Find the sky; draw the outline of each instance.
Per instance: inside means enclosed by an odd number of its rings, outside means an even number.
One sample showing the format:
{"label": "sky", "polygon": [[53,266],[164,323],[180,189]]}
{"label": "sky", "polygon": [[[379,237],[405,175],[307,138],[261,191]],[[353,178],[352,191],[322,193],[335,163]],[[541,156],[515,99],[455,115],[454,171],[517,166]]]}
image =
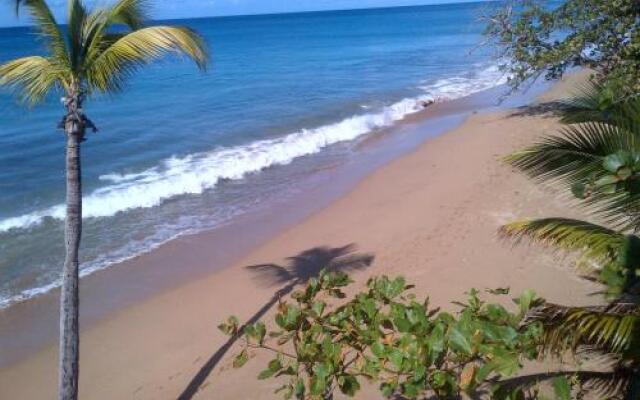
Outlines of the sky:
{"label": "sky", "polygon": [[[382,7],[451,3],[459,2],[462,0],[155,0],[153,15],[155,19],[179,18],[213,16],[257,14],[308,11]],[[0,0],[0,26],[14,26],[28,24],[28,19],[24,17],[17,19],[12,5],[15,0]],[[64,11],[66,7],[67,0],[46,0],[49,4],[60,21],[64,21]],[[107,2],[110,0],[85,0],[88,5]]]}

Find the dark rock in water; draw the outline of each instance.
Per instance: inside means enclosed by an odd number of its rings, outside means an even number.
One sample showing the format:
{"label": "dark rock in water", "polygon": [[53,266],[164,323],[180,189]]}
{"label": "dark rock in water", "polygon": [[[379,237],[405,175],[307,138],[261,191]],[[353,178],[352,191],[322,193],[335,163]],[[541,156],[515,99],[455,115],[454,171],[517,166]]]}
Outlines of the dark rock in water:
{"label": "dark rock in water", "polygon": [[421,102],[421,106],[424,108],[426,108],[434,104],[436,102],[433,100],[426,100],[428,101],[423,101]]}

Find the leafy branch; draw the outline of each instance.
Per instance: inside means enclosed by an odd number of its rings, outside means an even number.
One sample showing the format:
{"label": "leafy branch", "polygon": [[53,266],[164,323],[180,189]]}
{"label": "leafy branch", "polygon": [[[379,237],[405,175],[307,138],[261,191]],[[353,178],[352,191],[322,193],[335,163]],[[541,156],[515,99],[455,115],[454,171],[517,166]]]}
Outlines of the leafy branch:
{"label": "leafy branch", "polygon": [[[259,375],[259,379],[279,378],[284,384],[276,390],[286,399],[327,399],[337,390],[351,397],[360,390],[362,381],[375,382],[385,397],[400,395],[406,398],[416,398],[429,394],[441,398],[459,397],[464,392],[472,392],[488,381],[514,376],[521,369],[523,361],[537,359],[542,334],[541,323],[520,324],[526,312],[543,303],[532,291],[527,291],[515,301],[518,309],[510,311],[502,305],[481,301],[478,290],[470,290],[464,303],[455,303],[461,308],[455,315],[430,306],[429,298],[419,302],[402,277],[392,279],[386,276],[370,279],[365,290],[348,299],[342,289],[353,281],[345,273],[322,271],[317,278],[312,278],[304,288],[293,293],[290,301],[281,301],[274,319],[277,329],[268,331],[263,322],[247,326],[240,332],[237,318],[231,317],[219,327],[227,335],[242,335],[244,345],[233,361],[234,368],[242,367],[249,359],[251,349],[273,353],[274,357]],[[508,288],[488,291],[495,296],[508,295]],[[496,397],[501,393],[495,385]]]}

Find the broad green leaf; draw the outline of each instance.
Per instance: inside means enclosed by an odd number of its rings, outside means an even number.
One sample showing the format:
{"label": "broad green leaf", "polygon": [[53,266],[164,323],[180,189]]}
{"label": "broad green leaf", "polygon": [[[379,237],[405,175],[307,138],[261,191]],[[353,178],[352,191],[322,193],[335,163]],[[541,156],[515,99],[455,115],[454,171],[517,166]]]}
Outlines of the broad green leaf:
{"label": "broad green leaf", "polygon": [[603,168],[610,172],[615,173],[619,170],[618,169],[626,165],[630,160],[631,162],[628,152],[621,151],[604,157],[602,165],[603,165]]}
{"label": "broad green leaf", "polygon": [[553,379],[552,383],[557,400],[571,400],[571,386],[569,382],[566,377],[559,376]]}
{"label": "broad green leaf", "polygon": [[439,370],[435,370],[431,376],[431,382],[433,387],[436,388],[441,388],[445,386],[447,382],[447,376],[445,372]]}
{"label": "broad green leaf", "polygon": [[402,368],[404,357],[403,353],[400,350],[396,348],[391,348],[389,351],[389,359],[394,366],[399,370]]}
{"label": "broad green leaf", "polygon": [[244,350],[236,356],[232,364],[234,368],[240,368],[245,365],[248,360],[248,354],[246,350]]}
{"label": "broad green leaf", "polygon": [[432,331],[430,336],[427,341],[429,355],[429,359],[430,363],[433,363],[440,357],[444,350],[445,342],[445,330],[443,324],[438,323]]}
{"label": "broad green leaf", "polygon": [[419,384],[421,383],[413,382],[407,382],[402,385],[402,394],[407,398],[412,399],[418,397],[422,390],[422,385]]}
{"label": "broad green leaf", "polygon": [[310,388],[310,394],[318,396],[324,394],[325,390],[327,386],[326,378],[327,377],[316,375],[311,378]]}
{"label": "broad green leaf", "polygon": [[325,308],[326,305],[327,304],[321,301],[316,301],[318,302],[314,302],[312,306],[312,309],[317,316],[321,316]]}
{"label": "broad green leaf", "polygon": [[268,368],[264,370],[259,373],[258,378],[260,380],[262,380],[270,378],[276,374],[276,371],[274,371]]}
{"label": "broad green leaf", "polygon": [[596,180],[595,185],[601,188],[606,187],[610,185],[615,184],[619,181],[619,178],[615,175],[606,175]]}
{"label": "broad green leaf", "polygon": [[379,342],[375,342],[371,347],[372,352],[376,357],[381,358],[385,357],[386,349],[385,350],[385,345]]}
{"label": "broad green leaf", "polygon": [[304,398],[305,392],[305,387],[304,382],[302,379],[298,379],[295,384],[294,392],[296,396],[296,398],[300,399]]}
{"label": "broad green leaf", "polygon": [[339,376],[338,381],[339,387],[342,393],[352,398],[360,389],[360,385],[356,378],[349,375]]}
{"label": "broad green leaf", "polygon": [[530,289],[526,289],[516,301],[520,308],[520,312],[523,314],[529,311],[531,307],[533,302],[537,297],[536,292]]}
{"label": "broad green leaf", "polygon": [[449,342],[451,348],[466,355],[471,355],[473,351],[471,344],[471,338],[464,333],[456,327],[451,327],[448,334]]}
{"label": "broad green leaf", "polygon": [[380,385],[380,389],[384,397],[389,398],[395,393],[397,387],[397,383],[387,382],[385,382]]}

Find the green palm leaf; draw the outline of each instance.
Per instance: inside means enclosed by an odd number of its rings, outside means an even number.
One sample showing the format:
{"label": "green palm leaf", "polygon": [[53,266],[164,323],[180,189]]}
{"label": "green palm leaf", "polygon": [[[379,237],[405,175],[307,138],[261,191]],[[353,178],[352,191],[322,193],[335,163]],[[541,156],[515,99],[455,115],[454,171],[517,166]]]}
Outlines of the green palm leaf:
{"label": "green palm leaf", "polygon": [[58,84],[65,85],[69,82],[64,68],[58,66],[48,58],[37,56],[32,56],[14,60],[0,66],[0,86],[5,86],[17,93],[20,100],[29,104],[34,104],[42,101],[50,90]]}
{"label": "green palm leaf", "polygon": [[127,33],[116,34],[108,31],[109,27],[123,25],[133,31],[143,28],[147,18],[146,11],[149,3],[145,0],[120,0],[110,8],[94,10],[87,18],[85,22],[83,35],[85,38],[85,58],[84,63],[88,65],[112,44]]}
{"label": "green palm leaf", "polygon": [[49,43],[50,53],[49,57],[30,57],[10,62],[0,67],[0,84],[12,88],[20,99],[32,103],[42,102],[48,91],[57,87],[62,88],[68,96],[98,92],[111,92],[120,90],[128,77],[144,65],[170,54],[185,55],[196,63],[199,68],[205,69],[208,63],[207,48],[202,38],[191,29],[174,26],[161,26],[143,27],[147,16],[148,0],[120,0],[108,8],[98,8],[89,13],[81,0],[68,0],[68,26],[66,39],[62,34],[50,10],[44,0],[17,0],[17,4],[26,7],[32,16],[36,27]]}
{"label": "green palm leaf", "polygon": [[592,82],[589,82],[578,86],[577,91],[570,97],[560,101],[560,108],[561,122],[568,124],[595,122],[601,122],[625,126],[628,121],[633,121],[637,122],[640,115],[640,99],[637,94],[626,98],[620,98],[613,88]]}
{"label": "green palm leaf", "polygon": [[601,214],[610,222],[623,229],[640,226],[640,189],[634,180],[623,180],[606,168],[606,162],[612,155],[624,153],[634,157],[640,154],[640,131],[636,122],[630,121],[626,123],[621,122],[615,125],[601,122],[593,122],[568,126],[561,131],[560,135],[546,137],[541,142],[505,158],[506,162],[518,168],[534,179],[541,181],[561,182],[572,188],[579,188],[582,193],[584,188],[595,183],[609,183],[604,190],[587,191],[585,204],[593,211]]}
{"label": "green palm leaf", "polygon": [[504,237],[514,240],[516,244],[526,239],[545,245],[552,246],[557,249],[580,254],[579,265],[586,266],[589,273],[596,279],[607,286],[606,293],[611,297],[615,297],[627,291],[637,283],[640,263],[640,238],[634,235],[627,235],[611,229],[583,221],[563,218],[547,218],[545,219],[519,221],[500,227],[499,234]]}
{"label": "green palm leaf", "polygon": [[622,149],[629,149],[640,150],[640,144],[636,136],[627,131],[608,124],[595,122],[566,127],[562,130],[560,136],[548,136],[540,142],[521,151],[516,152],[504,159],[508,163],[520,169],[533,178],[540,180],[555,180],[562,179],[571,184],[582,181],[596,173],[596,176],[606,174],[602,169],[603,158]]}
{"label": "green palm leaf", "polygon": [[581,252],[584,256],[601,263],[615,261],[625,247],[626,239],[625,235],[611,229],[583,221],[563,218],[547,218],[545,219],[517,221],[506,225],[500,228],[499,232],[502,236],[519,242],[525,238],[541,244],[548,245],[564,250]]}
{"label": "green palm leaf", "polygon": [[[596,397],[590,397],[588,398],[614,400],[630,399],[624,395],[630,390],[634,378],[633,371],[626,368],[616,368],[612,371],[595,371],[575,370],[527,374],[502,380],[497,385],[498,394],[504,394],[503,398],[494,395],[493,398],[512,399],[545,399],[535,389],[542,383],[552,384],[554,380],[561,378],[562,379],[579,382],[583,390],[588,390],[589,394]],[[527,397],[517,396],[507,396],[510,394],[518,394],[521,393],[526,393]],[[636,397],[629,398],[635,400]]]}
{"label": "green palm leaf", "polygon": [[640,307],[637,303],[615,302],[610,305],[593,307],[569,307],[552,304],[548,304],[534,309],[527,316],[526,323],[541,322],[544,327],[544,336],[543,345],[546,351],[557,354],[561,354],[568,350],[574,351],[581,346],[587,346],[593,350],[615,355],[623,358],[636,359],[640,337]]}
{"label": "green palm leaf", "polygon": [[108,24],[122,24],[133,30],[141,29],[144,25],[145,21],[148,19],[147,10],[149,10],[149,0],[120,0],[109,9],[106,20]]}
{"label": "green palm leaf", "polygon": [[207,68],[207,56],[204,44],[201,38],[190,29],[181,27],[161,26],[155,26],[138,30],[121,37],[114,42],[86,67],[86,77],[90,89],[101,91],[118,91],[126,79],[139,68],[151,62],[168,54],[184,54],[191,58],[201,69]]}
{"label": "green palm leaf", "polygon": [[52,58],[54,58],[56,63],[62,65],[69,65],[67,53],[67,48],[64,37],[50,9],[45,0],[18,0],[16,3],[17,11],[20,5],[24,5],[33,21],[35,29],[40,33],[41,37],[45,39]]}
{"label": "green palm leaf", "polygon": [[85,22],[87,18],[87,12],[81,0],[68,0],[68,17],[67,26],[69,49],[69,56],[71,63],[71,68],[74,72],[78,72],[84,55],[84,32]]}
{"label": "green palm leaf", "polygon": [[561,122],[568,124],[591,122],[605,122],[609,121],[620,103],[610,88],[591,82],[589,82],[578,86],[576,92],[570,97],[560,101],[560,106]]}

